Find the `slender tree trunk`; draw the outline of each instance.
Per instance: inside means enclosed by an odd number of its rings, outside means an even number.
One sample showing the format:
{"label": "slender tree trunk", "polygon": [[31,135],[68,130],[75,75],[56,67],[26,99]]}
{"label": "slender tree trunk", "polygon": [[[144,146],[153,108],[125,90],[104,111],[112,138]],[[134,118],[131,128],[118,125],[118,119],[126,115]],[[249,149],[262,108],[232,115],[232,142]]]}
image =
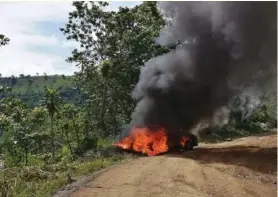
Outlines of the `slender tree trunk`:
{"label": "slender tree trunk", "polygon": [[100,124],[104,132],[106,128],[104,118],[105,120],[105,109],[107,108],[105,108],[107,100],[107,86],[105,85],[103,90],[102,99],[103,100],[102,105],[101,113],[100,118],[100,123],[102,124]]}
{"label": "slender tree trunk", "polygon": [[54,139],[54,128],[53,115],[51,117],[51,138],[52,152],[52,156],[53,162],[55,158],[55,154]]}
{"label": "slender tree trunk", "polygon": [[89,136],[89,126],[88,113],[85,118],[84,131],[85,138],[88,138]]}
{"label": "slender tree trunk", "polygon": [[28,163],[28,154],[26,150],[25,152],[25,164],[27,167]]}
{"label": "slender tree trunk", "polygon": [[77,128],[76,124],[75,123],[74,118],[72,118],[73,126],[74,126],[76,139],[77,139],[78,147],[80,146],[80,142],[79,131]]}
{"label": "slender tree trunk", "polygon": [[28,150],[27,145],[26,143],[27,143],[29,142],[26,142],[25,144],[24,148],[25,156],[25,164],[27,167],[28,163]]}
{"label": "slender tree trunk", "polygon": [[39,145],[38,152],[38,153],[42,152],[41,153],[44,151],[42,147],[42,140],[40,139],[38,143],[39,144],[38,147]]}
{"label": "slender tree trunk", "polygon": [[66,137],[67,140],[66,140],[69,148],[70,150],[71,155],[73,156],[73,152],[72,147],[70,143],[68,135],[68,131],[65,129],[64,128]]}

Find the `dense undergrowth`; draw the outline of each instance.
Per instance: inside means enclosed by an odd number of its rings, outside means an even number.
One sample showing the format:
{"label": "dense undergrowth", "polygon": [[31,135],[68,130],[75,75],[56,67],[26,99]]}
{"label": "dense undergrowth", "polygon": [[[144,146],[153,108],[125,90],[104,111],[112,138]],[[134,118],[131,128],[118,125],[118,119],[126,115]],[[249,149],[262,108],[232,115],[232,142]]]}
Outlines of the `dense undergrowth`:
{"label": "dense undergrowth", "polygon": [[9,77],[0,77],[0,86],[6,86],[11,87],[11,91],[0,94],[0,99],[11,96],[17,97],[18,98],[26,103],[28,107],[39,107],[39,101],[42,99],[45,87],[51,87],[59,90],[62,98],[68,103],[78,104],[80,97],[80,91],[76,88],[74,88],[74,76],[54,75],[56,76],[28,76],[20,75],[20,77],[13,76]]}
{"label": "dense undergrowth", "polygon": [[[82,176],[126,159],[135,157],[135,155],[116,151],[112,145],[113,139],[121,132],[119,128],[124,124],[129,123],[136,104],[130,94],[138,81],[140,70],[147,60],[170,51],[173,47],[167,48],[159,46],[153,41],[165,25],[165,22],[160,14],[155,1],[146,1],[133,8],[120,8],[117,12],[105,9],[107,2],[88,2],[78,1],[73,3],[73,9],[68,16],[68,22],[61,30],[67,40],[75,42],[80,46],[73,50],[67,61],[78,66],[81,70],[71,77],[59,76],[25,76],[0,78],[0,164],[0,183],[0,197],[44,197],[51,196],[58,188],[69,183]],[[209,128],[207,133],[199,137],[201,141],[215,142],[239,136],[251,135],[266,131],[277,126],[277,115],[276,92],[270,92],[261,99],[261,105],[253,111],[250,116],[244,116],[244,109],[248,108],[248,101],[240,98],[237,106],[239,110],[231,112],[230,122],[222,127]],[[0,33],[0,47],[7,44],[10,40]]]}
{"label": "dense undergrowth", "polygon": [[60,188],[77,180],[83,176],[94,172],[120,162],[131,159],[136,157],[136,155],[117,151],[118,150],[111,146],[99,147],[99,150],[89,151],[80,158],[73,160],[66,156],[60,161],[54,164],[46,164],[42,161],[35,158],[31,160],[29,166],[20,166],[8,168],[0,170],[0,196],[3,197],[47,197],[51,196]]}

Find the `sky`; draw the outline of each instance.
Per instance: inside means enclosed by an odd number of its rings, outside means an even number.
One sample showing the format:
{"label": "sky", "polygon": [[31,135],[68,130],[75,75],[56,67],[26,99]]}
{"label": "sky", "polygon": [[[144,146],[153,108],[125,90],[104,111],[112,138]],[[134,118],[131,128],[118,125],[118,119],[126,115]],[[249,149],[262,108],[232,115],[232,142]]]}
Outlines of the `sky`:
{"label": "sky", "polygon": [[[71,55],[71,51],[75,48],[76,43],[66,40],[59,28],[64,27],[67,22],[68,14],[73,9],[71,1],[16,1],[6,2],[0,1],[0,34],[3,34],[10,38],[10,42],[8,45],[0,47],[0,72],[2,76],[9,76],[13,75],[17,76],[20,74],[29,75],[41,75],[45,73],[48,75],[60,74],[71,75],[78,70],[75,66],[66,62],[65,59]],[[107,9],[116,10],[121,6],[125,6],[132,7],[141,3],[138,1],[112,1]]]}

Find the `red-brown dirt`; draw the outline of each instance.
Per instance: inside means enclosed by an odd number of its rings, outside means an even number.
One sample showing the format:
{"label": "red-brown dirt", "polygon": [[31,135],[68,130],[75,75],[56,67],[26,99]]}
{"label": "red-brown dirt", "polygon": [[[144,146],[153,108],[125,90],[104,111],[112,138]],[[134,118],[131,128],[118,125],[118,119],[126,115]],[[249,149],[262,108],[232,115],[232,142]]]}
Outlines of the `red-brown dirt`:
{"label": "red-brown dirt", "polygon": [[130,161],[121,165],[117,165],[78,183],[66,187],[67,190],[59,191],[55,196],[88,197],[187,197],[276,197],[277,155],[277,135],[272,133],[264,136],[255,136],[237,139],[229,142],[214,144],[202,144],[195,150],[187,152],[150,157],[144,157]]}

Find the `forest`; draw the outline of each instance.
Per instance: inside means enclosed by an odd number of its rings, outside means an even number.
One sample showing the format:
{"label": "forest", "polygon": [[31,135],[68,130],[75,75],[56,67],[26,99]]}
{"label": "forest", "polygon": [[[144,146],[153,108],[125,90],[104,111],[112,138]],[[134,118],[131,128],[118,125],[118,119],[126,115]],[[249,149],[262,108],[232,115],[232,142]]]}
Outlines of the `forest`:
{"label": "forest", "polygon": [[[75,180],[75,178],[129,158],[135,157],[135,155],[117,152],[112,145],[114,141],[121,131],[121,126],[130,122],[136,103],[131,97],[131,93],[139,78],[140,69],[148,59],[171,51],[174,47],[164,47],[156,45],[154,40],[159,34],[162,27],[166,25],[156,6],[156,2],[145,2],[133,8],[120,7],[118,11],[104,11],[104,7],[108,6],[108,2],[83,2],[79,1],[71,3],[75,10],[68,14],[68,23],[59,29],[69,41],[73,40],[80,44],[80,48],[73,50],[71,55],[66,61],[74,64],[81,70],[72,76],[46,76],[48,75],[36,76],[0,77],[0,169],[0,196],[49,196],[62,186]],[[238,100],[234,103],[239,107],[231,115],[229,123],[221,127],[209,128],[200,138],[204,141],[220,141],[229,138],[263,132],[276,127],[277,122],[276,115],[276,92],[269,92],[261,97],[261,103],[247,118],[243,118],[244,109],[248,104],[248,99],[243,103]],[[0,47],[4,49],[10,42],[8,35],[0,35]]]}

